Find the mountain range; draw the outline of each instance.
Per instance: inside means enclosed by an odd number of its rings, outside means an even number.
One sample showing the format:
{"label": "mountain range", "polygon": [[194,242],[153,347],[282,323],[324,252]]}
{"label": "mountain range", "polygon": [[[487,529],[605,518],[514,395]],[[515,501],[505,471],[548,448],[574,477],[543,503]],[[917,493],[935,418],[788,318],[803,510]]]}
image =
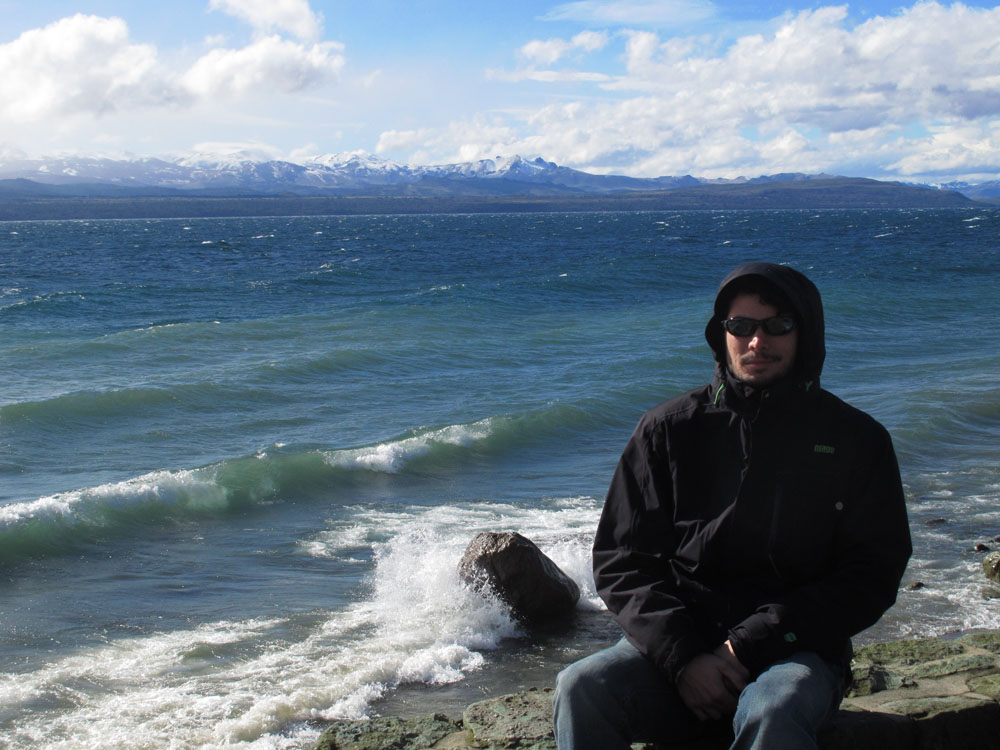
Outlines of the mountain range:
{"label": "mountain range", "polygon": [[[540,205],[542,210],[553,210],[552,203],[578,207],[643,203],[649,207],[707,208],[752,207],[955,206],[977,202],[1000,203],[1000,180],[981,184],[911,185],[823,174],[782,174],[725,180],[697,178],[689,175],[648,178],[593,174],[561,166],[540,158],[530,160],[515,156],[444,165],[410,166],[364,154],[329,154],[298,163],[276,160],[256,160],[244,154],[225,158],[202,153],[172,158],[114,158],[69,156],[34,159],[16,153],[0,153],[0,218],[41,218],[37,211],[19,214],[10,202],[29,203],[38,209],[38,202],[77,199],[149,200],[174,198],[231,199],[270,198],[296,201],[300,208],[319,198],[418,199],[427,205],[423,210],[441,210],[442,201],[498,201],[502,205],[520,201]],[[53,218],[65,215],[57,210]]]}

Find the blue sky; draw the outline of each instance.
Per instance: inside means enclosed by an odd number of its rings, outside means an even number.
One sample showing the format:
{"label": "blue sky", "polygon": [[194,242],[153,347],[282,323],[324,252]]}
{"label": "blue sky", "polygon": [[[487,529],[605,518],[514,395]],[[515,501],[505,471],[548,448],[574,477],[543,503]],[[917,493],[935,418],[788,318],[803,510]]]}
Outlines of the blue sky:
{"label": "blue sky", "polygon": [[1000,7],[996,4],[861,2],[843,6],[796,0],[757,3],[699,0],[582,0],[578,2],[431,0],[345,2],[328,0],[173,0],[163,3],[117,0],[0,2],[0,161],[57,154],[168,156],[200,154],[278,158],[301,162],[327,154],[363,153],[406,163],[440,164],[518,154],[593,172],[652,176],[692,174],[703,177],[751,176],[793,171],[933,182],[1000,179]]}

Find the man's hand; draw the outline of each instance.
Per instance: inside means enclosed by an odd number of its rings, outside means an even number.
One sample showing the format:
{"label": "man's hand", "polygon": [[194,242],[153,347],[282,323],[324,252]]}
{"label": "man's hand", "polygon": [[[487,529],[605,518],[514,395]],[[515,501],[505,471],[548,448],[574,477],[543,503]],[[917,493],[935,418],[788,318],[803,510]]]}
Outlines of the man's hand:
{"label": "man's hand", "polygon": [[699,720],[718,719],[735,712],[739,695],[746,686],[749,678],[749,673],[736,657],[730,643],[727,641],[718,647],[711,654],[707,653],[695,657],[683,670],[677,684],[680,696],[685,704]]}

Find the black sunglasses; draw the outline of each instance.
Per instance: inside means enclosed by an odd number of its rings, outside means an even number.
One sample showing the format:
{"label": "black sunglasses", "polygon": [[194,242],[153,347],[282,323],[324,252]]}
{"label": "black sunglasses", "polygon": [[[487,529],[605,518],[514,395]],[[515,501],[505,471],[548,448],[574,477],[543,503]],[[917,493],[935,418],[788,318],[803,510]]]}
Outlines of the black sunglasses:
{"label": "black sunglasses", "polygon": [[787,334],[795,329],[795,321],[793,317],[780,315],[760,320],[746,317],[735,317],[722,320],[721,324],[726,331],[737,337],[750,337],[760,326],[767,335],[778,336]]}

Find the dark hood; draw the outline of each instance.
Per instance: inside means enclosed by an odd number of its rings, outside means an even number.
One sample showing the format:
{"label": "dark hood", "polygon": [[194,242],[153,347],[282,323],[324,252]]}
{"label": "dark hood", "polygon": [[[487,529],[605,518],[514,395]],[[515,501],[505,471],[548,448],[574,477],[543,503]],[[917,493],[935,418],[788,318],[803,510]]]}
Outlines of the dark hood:
{"label": "dark hood", "polygon": [[705,336],[717,362],[724,371],[726,361],[724,331],[719,322],[727,316],[731,295],[725,291],[735,280],[749,276],[760,277],[783,293],[793,305],[799,324],[798,347],[796,361],[792,374],[796,379],[813,380],[818,383],[825,357],[825,329],[821,298],[817,287],[803,274],[789,267],[775,264],[754,262],[742,265],[730,272],[719,286],[716,297],[713,316],[706,326]]}

